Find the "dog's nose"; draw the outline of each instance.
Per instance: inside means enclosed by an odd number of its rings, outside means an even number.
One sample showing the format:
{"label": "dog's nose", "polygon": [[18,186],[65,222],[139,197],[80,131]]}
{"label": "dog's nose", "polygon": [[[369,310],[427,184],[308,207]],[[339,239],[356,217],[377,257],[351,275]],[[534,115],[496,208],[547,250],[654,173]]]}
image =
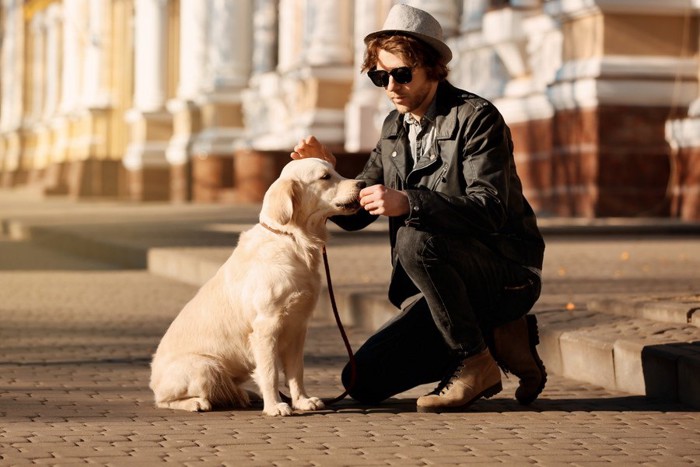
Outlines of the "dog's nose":
{"label": "dog's nose", "polygon": [[357,183],[358,189],[362,189],[366,187],[367,185],[365,181],[361,180],[357,181]]}

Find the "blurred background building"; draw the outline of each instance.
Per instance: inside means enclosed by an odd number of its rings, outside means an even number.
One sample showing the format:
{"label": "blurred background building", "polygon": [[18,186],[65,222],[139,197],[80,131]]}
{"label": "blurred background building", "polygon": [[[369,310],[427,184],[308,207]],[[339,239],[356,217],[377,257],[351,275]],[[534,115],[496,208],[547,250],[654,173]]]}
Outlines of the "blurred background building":
{"label": "blurred background building", "polygon": [[[33,187],[48,196],[239,203],[257,202],[288,159],[291,148],[301,138],[313,134],[339,154],[339,171],[351,177],[365,163],[390,104],[360,71],[364,35],[381,27],[393,0],[0,0],[0,184],[1,188]],[[491,100],[502,112],[513,133],[518,169],[529,199],[540,215],[591,217],[616,216],[658,216],[700,219],[700,31],[700,0],[419,0],[404,2],[431,12],[441,23],[454,54],[449,81]]]}

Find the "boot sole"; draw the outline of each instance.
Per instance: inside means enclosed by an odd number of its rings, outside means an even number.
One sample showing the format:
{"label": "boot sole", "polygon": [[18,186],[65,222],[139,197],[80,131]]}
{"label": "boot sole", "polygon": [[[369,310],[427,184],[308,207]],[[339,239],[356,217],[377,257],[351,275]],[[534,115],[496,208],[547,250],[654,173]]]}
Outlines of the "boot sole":
{"label": "boot sole", "polygon": [[540,343],[537,321],[537,317],[534,315],[526,315],[526,319],[528,330],[528,335],[531,353],[542,375],[542,381],[534,393],[530,396],[526,398],[516,398],[521,405],[528,405],[535,401],[545,387],[547,380],[547,375],[545,367],[535,347]]}
{"label": "boot sole", "polygon": [[422,413],[431,413],[454,412],[459,412],[463,411],[480,398],[491,398],[502,391],[502,383],[499,381],[498,383],[486,389],[466,403],[459,406],[451,407],[417,407],[417,412]]}

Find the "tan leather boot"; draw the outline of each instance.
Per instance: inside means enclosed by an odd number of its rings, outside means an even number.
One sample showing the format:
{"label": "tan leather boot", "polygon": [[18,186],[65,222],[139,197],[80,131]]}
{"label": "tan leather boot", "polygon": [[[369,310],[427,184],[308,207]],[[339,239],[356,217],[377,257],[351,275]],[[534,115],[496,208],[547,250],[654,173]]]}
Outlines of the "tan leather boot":
{"label": "tan leather boot", "polygon": [[418,398],[417,403],[417,411],[422,412],[431,412],[454,411],[462,410],[481,397],[489,398],[502,390],[500,371],[488,348],[478,354],[470,357],[461,362],[452,375],[444,380],[432,393]]}
{"label": "tan leather boot", "polygon": [[526,315],[519,319],[494,329],[492,351],[497,363],[507,372],[511,372],[520,379],[515,395],[516,399],[523,405],[527,405],[533,402],[543,390],[546,383],[547,375],[544,365],[537,352],[536,347],[539,342],[537,320],[534,315]]}

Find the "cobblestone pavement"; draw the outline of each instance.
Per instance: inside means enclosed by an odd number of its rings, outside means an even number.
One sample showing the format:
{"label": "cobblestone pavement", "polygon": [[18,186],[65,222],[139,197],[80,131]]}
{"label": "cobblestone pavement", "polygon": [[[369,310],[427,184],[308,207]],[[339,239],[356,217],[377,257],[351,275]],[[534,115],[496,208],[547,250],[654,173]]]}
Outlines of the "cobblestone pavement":
{"label": "cobblestone pavement", "polygon": [[[359,406],[347,400],[328,410],[285,418],[264,417],[256,410],[227,410],[197,414],[154,408],[148,384],[150,356],[173,317],[194,292],[195,287],[148,274],[141,270],[122,270],[108,264],[73,257],[27,243],[1,239],[0,248],[0,465],[148,465],[165,462],[180,465],[425,465],[492,464],[589,465],[697,464],[700,459],[700,415],[687,406],[618,393],[552,376],[542,397],[528,409],[513,401],[514,378],[506,379],[504,391],[491,400],[477,402],[469,412],[460,414],[417,414],[414,399],[431,388],[417,388],[377,407]],[[345,360],[344,349],[333,324],[316,320],[310,330],[306,353],[307,387],[312,394],[328,397],[340,392],[338,373]],[[561,266],[559,287],[543,300],[572,300],[570,287],[576,280],[576,267]],[[365,330],[349,329],[355,348],[368,336]],[[627,272],[628,260],[617,266],[630,275],[644,272],[635,266]],[[613,286],[609,280],[589,284],[584,290]],[[619,244],[597,252],[620,255]]]}

